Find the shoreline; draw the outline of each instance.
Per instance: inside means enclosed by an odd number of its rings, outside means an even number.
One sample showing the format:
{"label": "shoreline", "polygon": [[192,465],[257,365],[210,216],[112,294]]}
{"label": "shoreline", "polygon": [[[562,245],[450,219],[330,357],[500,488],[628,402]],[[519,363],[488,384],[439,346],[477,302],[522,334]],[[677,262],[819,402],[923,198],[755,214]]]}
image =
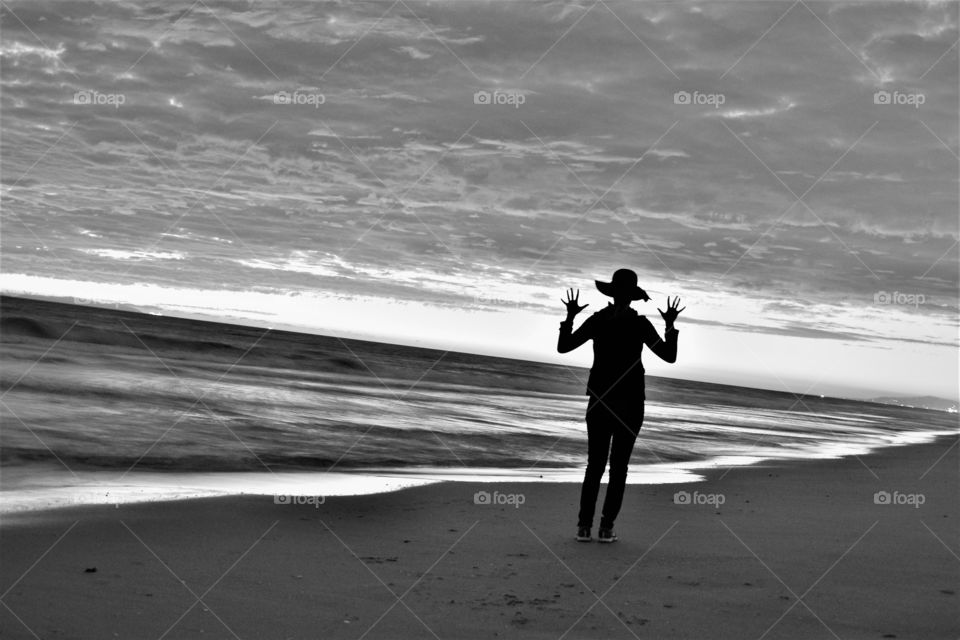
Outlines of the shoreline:
{"label": "shoreline", "polygon": [[[720,637],[810,638],[815,637],[870,638],[956,637],[960,631],[960,556],[955,548],[960,520],[960,449],[954,436],[930,443],[882,449],[868,456],[755,465],[711,471],[703,483],[629,485],[617,527],[621,540],[613,545],[575,543],[573,537],[579,488],[568,483],[442,483],[385,493],[327,498],[323,504],[279,505],[261,495],[60,509],[18,517],[0,535],[7,606],[0,630],[13,635],[72,633],[71,637],[158,637],[168,629],[175,636],[244,637],[397,637],[526,638],[651,636],[659,638]],[[524,500],[477,505],[474,494],[484,491]],[[691,493],[687,503],[674,500],[678,490]],[[890,494],[889,503],[874,500],[879,491]]]}
{"label": "shoreline", "polygon": [[[547,483],[580,484],[585,467],[516,469],[503,468],[417,467],[376,467],[333,471],[317,470],[211,471],[110,470],[104,469],[68,470],[52,463],[0,466],[4,489],[0,490],[0,518],[8,519],[19,514],[85,507],[165,502],[205,498],[225,498],[245,496],[292,496],[333,497],[391,493],[414,487],[445,483]],[[735,469],[800,464],[814,460],[832,461],[873,456],[888,450],[935,443],[960,436],[960,432],[947,434],[920,431],[902,433],[903,443],[882,445],[870,448],[850,448],[807,458],[793,457],[772,458],[744,455],[694,461],[647,463],[632,466],[627,485],[665,484],[670,485],[705,483],[719,473],[726,475]]]}

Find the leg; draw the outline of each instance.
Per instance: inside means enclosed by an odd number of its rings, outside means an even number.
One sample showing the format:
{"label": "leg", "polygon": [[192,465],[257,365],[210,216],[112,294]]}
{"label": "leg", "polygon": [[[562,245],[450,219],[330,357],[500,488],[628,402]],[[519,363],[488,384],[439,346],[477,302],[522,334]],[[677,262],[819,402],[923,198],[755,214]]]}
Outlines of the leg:
{"label": "leg", "polygon": [[635,411],[615,411],[619,419],[614,421],[610,456],[609,479],[601,517],[600,528],[612,529],[621,508],[625,487],[629,462],[632,452],[643,418],[642,407],[638,417]]}
{"label": "leg", "polygon": [[608,423],[601,414],[601,407],[596,406],[595,400],[591,397],[588,406],[586,421],[588,434],[588,462],[581,491],[580,508],[578,519],[578,527],[592,527],[596,503],[603,475],[607,462],[608,453],[612,434]]}

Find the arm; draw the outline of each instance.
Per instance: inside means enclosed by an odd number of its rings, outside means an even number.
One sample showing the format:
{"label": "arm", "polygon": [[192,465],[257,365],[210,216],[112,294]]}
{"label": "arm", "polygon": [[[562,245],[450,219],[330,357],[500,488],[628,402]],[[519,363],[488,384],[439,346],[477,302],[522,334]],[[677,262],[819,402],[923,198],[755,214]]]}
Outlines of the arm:
{"label": "arm", "polygon": [[573,290],[568,290],[568,299],[562,299],[567,309],[567,316],[565,320],[560,323],[560,332],[558,338],[557,349],[559,353],[566,353],[575,349],[583,344],[592,337],[591,332],[591,324],[589,318],[578,328],[576,332],[572,331],[573,320],[578,313],[589,305],[580,306],[578,302],[579,291],[574,295]]}
{"label": "arm", "polygon": [[557,346],[558,353],[567,353],[579,347],[591,338],[589,317],[576,331],[572,331],[573,317],[569,317],[560,323],[560,329]]}
{"label": "arm", "polygon": [[671,363],[676,362],[677,352],[677,344],[678,330],[671,325],[665,329],[664,338],[661,339],[655,328],[648,320],[644,318],[646,326],[644,333],[644,343],[659,357],[666,362]]}
{"label": "arm", "polygon": [[644,318],[646,324],[644,341],[655,354],[663,360],[669,363],[676,363],[678,330],[673,326],[677,317],[685,308],[679,309],[679,297],[676,297],[672,304],[668,296],[668,309],[665,311],[658,309],[665,322],[665,328],[664,339],[660,338],[652,324]]}

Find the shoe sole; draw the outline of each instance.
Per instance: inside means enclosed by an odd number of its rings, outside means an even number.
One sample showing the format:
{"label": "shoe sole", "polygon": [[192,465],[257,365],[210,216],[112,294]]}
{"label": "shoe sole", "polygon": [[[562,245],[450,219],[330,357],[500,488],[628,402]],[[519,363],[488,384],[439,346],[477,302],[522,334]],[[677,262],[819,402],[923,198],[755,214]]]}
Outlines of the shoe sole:
{"label": "shoe sole", "polygon": [[587,537],[581,537],[577,536],[575,541],[582,542],[591,542],[593,538]]}
{"label": "shoe sole", "polygon": [[598,542],[603,543],[612,543],[617,542],[618,538],[611,538],[609,539],[598,539]]}

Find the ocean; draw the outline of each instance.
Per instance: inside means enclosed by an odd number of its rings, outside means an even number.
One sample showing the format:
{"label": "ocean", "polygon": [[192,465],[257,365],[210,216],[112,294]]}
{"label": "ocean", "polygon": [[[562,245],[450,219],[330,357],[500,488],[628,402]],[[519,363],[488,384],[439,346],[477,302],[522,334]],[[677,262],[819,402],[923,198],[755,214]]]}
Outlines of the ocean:
{"label": "ocean", "polygon": [[[2,300],[2,346],[0,458],[0,510],[14,511],[82,502],[104,502],[226,493],[360,493],[448,479],[545,480],[579,481],[586,461],[586,433],[584,423],[586,369],[509,359],[4,296]],[[631,461],[630,482],[699,480],[698,470],[770,460],[861,455],[875,448],[922,442],[957,432],[955,413],[648,376],[645,422]]]}

